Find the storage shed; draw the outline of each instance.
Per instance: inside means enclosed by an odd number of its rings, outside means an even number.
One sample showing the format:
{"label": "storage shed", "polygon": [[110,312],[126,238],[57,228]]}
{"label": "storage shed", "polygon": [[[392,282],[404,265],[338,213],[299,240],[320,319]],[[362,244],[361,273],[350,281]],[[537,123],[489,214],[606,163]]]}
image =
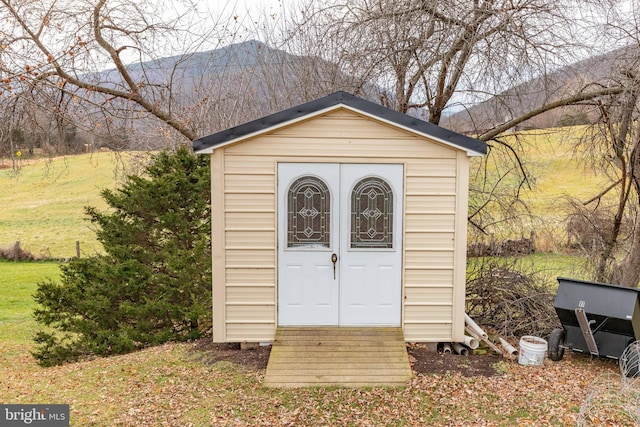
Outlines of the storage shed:
{"label": "storage shed", "polygon": [[485,155],[487,144],[343,92],[339,92],[196,140],[193,144],[196,153],[211,155],[212,194],[213,338],[216,342],[273,342],[277,326],[402,326],[405,342],[463,342],[469,166],[469,157]]}

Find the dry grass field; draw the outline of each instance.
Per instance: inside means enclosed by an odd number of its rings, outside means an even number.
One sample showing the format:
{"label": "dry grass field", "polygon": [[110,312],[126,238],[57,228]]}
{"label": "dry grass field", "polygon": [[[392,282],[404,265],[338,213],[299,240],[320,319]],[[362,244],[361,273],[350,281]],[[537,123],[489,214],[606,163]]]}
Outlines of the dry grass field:
{"label": "dry grass field", "polygon": [[574,149],[577,140],[583,133],[581,126],[552,129],[524,131],[517,136],[517,143],[515,135],[502,138],[509,144],[520,147],[519,153],[526,169],[531,175],[530,183],[532,187],[524,186],[520,192],[520,196],[527,206],[531,216],[516,230],[500,230],[501,236],[496,236],[497,239],[528,237],[532,229],[536,233],[536,250],[544,252],[552,252],[559,251],[567,241],[566,225],[571,209],[567,201],[568,196],[581,201],[587,201],[610,183],[604,174],[590,166],[589,161],[590,152],[578,152]]}
{"label": "dry grass field", "polygon": [[[106,207],[100,196],[100,189],[115,188],[126,173],[136,171],[147,155],[143,153],[122,153],[100,152],[80,155],[19,161],[19,171],[14,171],[10,160],[5,159],[0,162],[0,246],[5,247],[19,241],[22,248],[39,257],[64,258],[74,256],[76,252],[75,242],[79,241],[83,253],[88,254],[101,250],[94,234],[84,216],[84,206]],[[536,231],[536,241],[539,251],[552,252],[560,248],[566,239],[564,224],[568,211],[565,196],[570,195],[582,200],[589,198],[603,187],[605,179],[581,163],[587,155],[577,155],[573,150],[575,139],[581,132],[581,128],[562,128],[553,130],[539,130],[523,132],[519,137],[523,151],[522,157],[533,178],[533,187],[522,191],[522,198],[526,201],[533,216],[529,220],[529,228]],[[528,229],[519,236],[509,237],[528,237]]]}
{"label": "dry grass field", "polygon": [[21,247],[39,257],[66,258],[76,255],[76,241],[80,242],[81,251],[87,255],[101,250],[89,223],[84,216],[85,206],[107,207],[100,195],[100,191],[106,188],[115,189],[125,173],[137,170],[138,165],[148,155],[141,153],[121,153],[101,152],[88,154],[50,158],[43,158],[19,161],[17,170],[13,170],[11,162],[6,160],[1,164],[0,175],[0,247],[7,247],[19,241]]}

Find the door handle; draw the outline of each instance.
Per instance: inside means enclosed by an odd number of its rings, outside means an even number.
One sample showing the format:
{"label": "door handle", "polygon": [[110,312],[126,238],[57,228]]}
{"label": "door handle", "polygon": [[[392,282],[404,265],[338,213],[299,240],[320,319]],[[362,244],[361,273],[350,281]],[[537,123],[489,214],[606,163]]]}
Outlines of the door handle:
{"label": "door handle", "polygon": [[338,259],[337,255],[334,252],[331,257],[331,260],[333,264],[334,281],[336,278],[336,263]]}

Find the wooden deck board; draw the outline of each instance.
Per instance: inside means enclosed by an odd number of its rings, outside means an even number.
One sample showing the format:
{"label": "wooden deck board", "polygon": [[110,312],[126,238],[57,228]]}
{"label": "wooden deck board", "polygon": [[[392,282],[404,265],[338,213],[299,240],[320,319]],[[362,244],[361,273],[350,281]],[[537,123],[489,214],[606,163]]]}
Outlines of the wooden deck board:
{"label": "wooden deck board", "polygon": [[339,386],[352,387],[375,386],[404,386],[412,376],[401,328],[376,327],[282,327],[277,329],[264,381],[265,386],[283,388],[317,386]]}

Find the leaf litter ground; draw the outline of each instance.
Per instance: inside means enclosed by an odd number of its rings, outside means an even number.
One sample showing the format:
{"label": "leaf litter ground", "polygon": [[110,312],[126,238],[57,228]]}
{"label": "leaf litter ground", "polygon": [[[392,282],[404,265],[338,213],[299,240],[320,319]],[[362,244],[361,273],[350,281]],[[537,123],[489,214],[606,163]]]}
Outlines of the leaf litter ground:
{"label": "leaf litter ground", "polygon": [[[621,380],[616,362],[568,354],[562,362],[545,361],[543,367],[523,366],[488,355],[459,356],[431,353],[423,346],[409,346],[409,353],[415,375],[405,388],[316,388],[285,390],[264,388],[262,382],[269,354],[268,346],[246,351],[229,344],[214,344],[209,339],[190,344],[169,344],[122,356],[87,361],[45,369],[38,367],[29,355],[0,357],[0,403],[67,403],[71,405],[71,425],[84,426],[450,426],[575,426],[582,405],[592,387],[604,377]],[[625,425],[615,408],[598,413],[597,425]]]}

